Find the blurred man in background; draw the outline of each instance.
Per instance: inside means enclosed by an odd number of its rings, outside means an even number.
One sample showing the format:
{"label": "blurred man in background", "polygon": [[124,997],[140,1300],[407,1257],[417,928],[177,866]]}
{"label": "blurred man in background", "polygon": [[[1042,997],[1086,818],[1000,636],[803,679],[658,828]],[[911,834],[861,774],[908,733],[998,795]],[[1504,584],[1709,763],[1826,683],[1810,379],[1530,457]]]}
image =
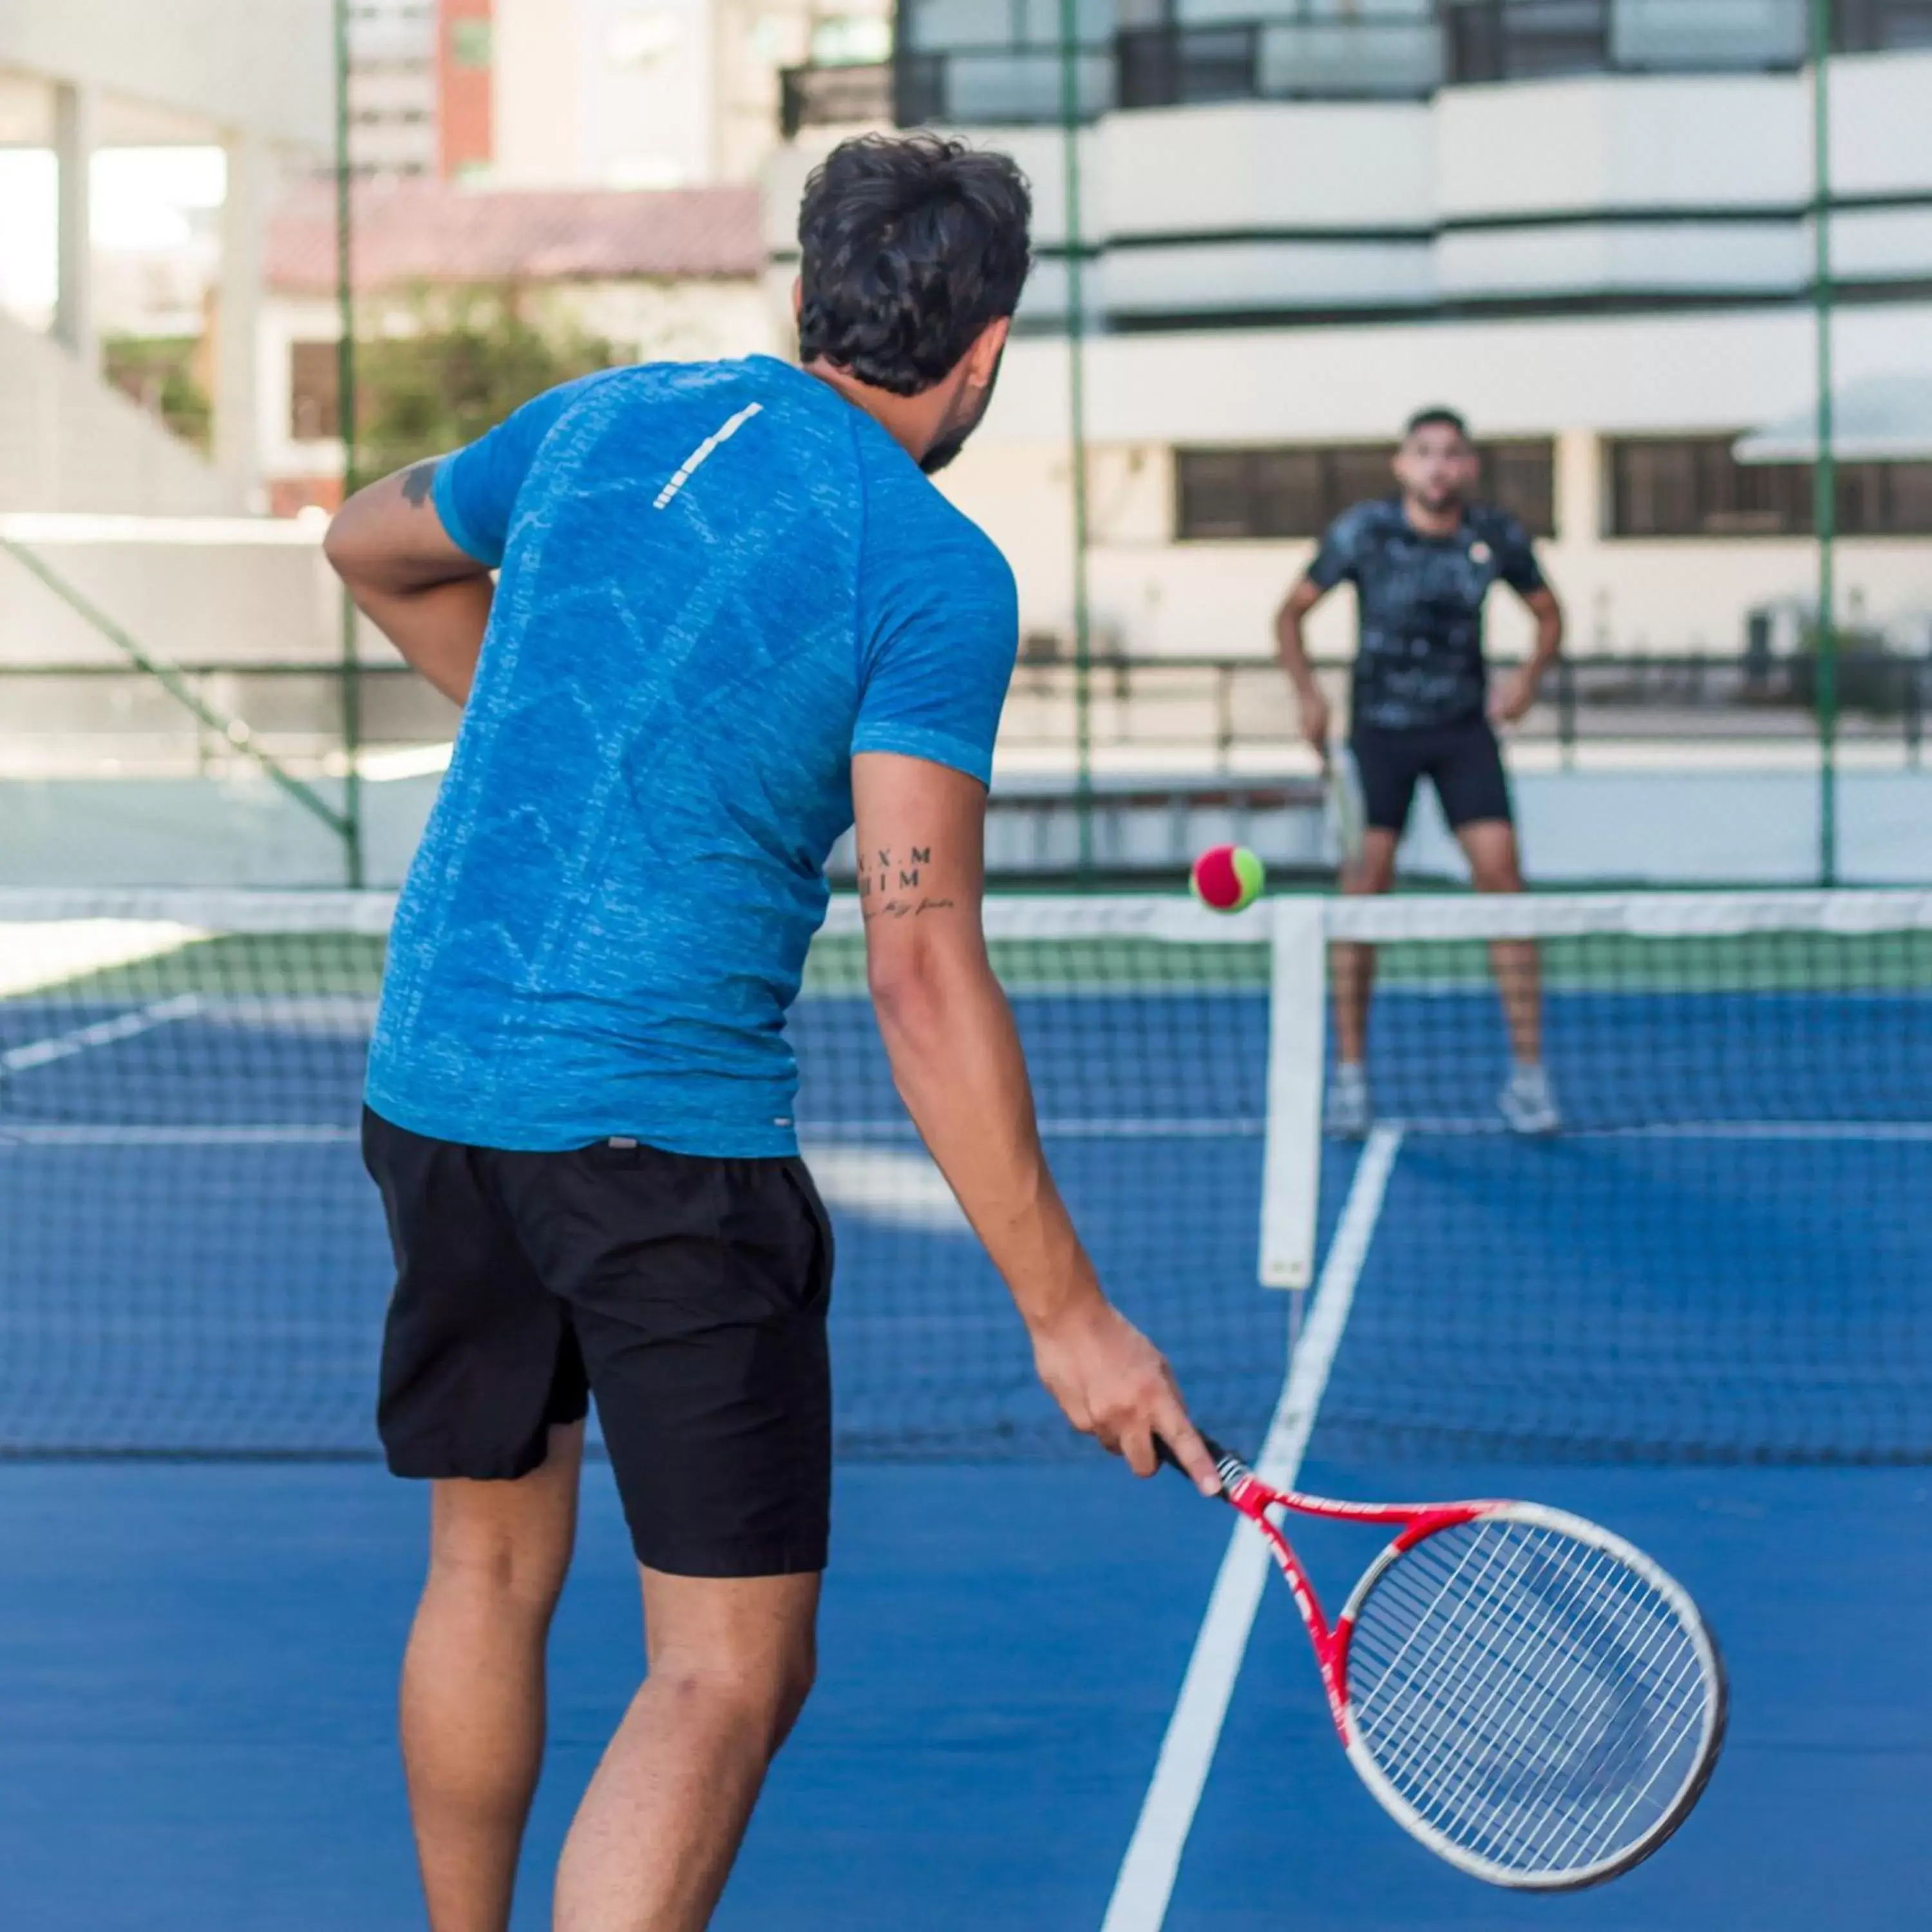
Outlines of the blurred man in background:
{"label": "blurred man in background", "polygon": [[[1356,586],[1360,622],[1347,750],[1359,777],[1366,826],[1359,854],[1341,873],[1345,892],[1385,893],[1394,883],[1396,854],[1419,781],[1429,779],[1481,892],[1519,892],[1523,884],[1510,791],[1495,727],[1522,718],[1562,646],[1563,614],[1540,572],[1528,534],[1513,516],[1473,500],[1480,466],[1464,420],[1450,409],[1424,409],[1410,420],[1393,465],[1400,494],[1354,506],[1336,520],[1276,619],[1280,656],[1299,699],[1302,732],[1326,764],[1330,758],[1330,708],[1307,660],[1304,620],[1327,592],[1346,578]],[[1540,974],[1533,942],[1496,941],[1492,950],[1514,1063],[1498,1103],[1510,1130],[1528,1136],[1556,1132],[1561,1120],[1542,1058]],[[1360,1138],[1374,1118],[1365,1057],[1374,955],[1363,945],[1336,948],[1337,1066],[1329,1088],[1330,1131]],[[1490,586],[1500,580],[1522,598],[1538,623],[1533,656],[1490,692],[1483,647],[1483,610]]]}

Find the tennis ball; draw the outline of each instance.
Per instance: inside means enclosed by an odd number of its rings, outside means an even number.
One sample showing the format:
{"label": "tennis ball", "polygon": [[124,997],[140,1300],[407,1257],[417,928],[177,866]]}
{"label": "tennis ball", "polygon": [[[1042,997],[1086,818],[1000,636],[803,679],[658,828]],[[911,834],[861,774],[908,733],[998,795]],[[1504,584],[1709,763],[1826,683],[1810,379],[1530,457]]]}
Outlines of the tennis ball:
{"label": "tennis ball", "polygon": [[1190,875],[1194,893],[1204,904],[1216,910],[1230,913],[1241,910],[1254,902],[1265,887],[1265,872],[1262,862],[1251,850],[1244,846],[1222,845],[1204,851],[1196,860]]}

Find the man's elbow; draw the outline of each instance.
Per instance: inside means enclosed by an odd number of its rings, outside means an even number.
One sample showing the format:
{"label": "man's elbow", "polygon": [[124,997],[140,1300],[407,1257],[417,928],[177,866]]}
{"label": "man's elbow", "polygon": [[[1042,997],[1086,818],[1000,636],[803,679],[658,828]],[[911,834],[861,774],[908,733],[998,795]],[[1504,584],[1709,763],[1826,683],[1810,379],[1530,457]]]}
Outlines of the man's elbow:
{"label": "man's elbow", "polygon": [[337,511],[331,520],[322,539],[322,554],[326,562],[344,584],[353,588],[361,578],[364,548],[356,528],[360,520],[356,500],[352,498]]}
{"label": "man's elbow", "polygon": [[929,952],[918,946],[897,946],[874,950],[868,958],[868,988],[880,1025],[888,1034],[917,1035],[932,1030],[939,1022],[944,1000]]}
{"label": "man's elbow", "polygon": [[934,941],[929,934],[895,930],[869,948],[867,964],[868,988],[882,1030],[889,1036],[913,1040],[934,1037],[946,1030],[964,976],[972,970],[972,962],[952,947]]}

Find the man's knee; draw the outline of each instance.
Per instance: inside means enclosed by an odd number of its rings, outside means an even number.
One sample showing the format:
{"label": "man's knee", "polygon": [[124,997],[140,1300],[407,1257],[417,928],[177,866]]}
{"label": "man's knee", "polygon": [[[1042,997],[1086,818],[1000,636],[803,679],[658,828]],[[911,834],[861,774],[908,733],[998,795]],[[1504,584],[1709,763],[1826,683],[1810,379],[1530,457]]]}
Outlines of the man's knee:
{"label": "man's knee", "polygon": [[446,1497],[440,1497],[433,1520],[429,1562],[430,1587],[491,1598],[507,1607],[521,1606],[548,1615],[561,1593],[572,1555],[573,1523],[568,1520],[508,1521],[488,1509],[469,1509]]}
{"label": "man's knee", "polygon": [[560,1594],[569,1562],[568,1547],[559,1550],[553,1540],[523,1540],[494,1528],[466,1526],[441,1532],[432,1538],[429,1569],[430,1587],[490,1598],[507,1606],[518,1606],[548,1614]]}
{"label": "man's knee", "polygon": [[801,1714],[816,1679],[816,1648],[807,1634],[776,1648],[744,1656],[726,1650],[671,1648],[652,1660],[649,1680],[656,1694],[693,1713],[702,1713],[712,1724],[756,1738],[768,1755],[777,1750]]}
{"label": "man's knee", "polygon": [[1394,885],[1396,842],[1394,835],[1373,830],[1366,836],[1360,853],[1341,870],[1340,886],[1344,894],[1369,896],[1388,893]]}
{"label": "man's knee", "polygon": [[1472,885],[1482,893],[1512,893],[1523,891],[1524,884],[1514,829],[1505,824],[1465,828],[1461,838],[1470,866]]}

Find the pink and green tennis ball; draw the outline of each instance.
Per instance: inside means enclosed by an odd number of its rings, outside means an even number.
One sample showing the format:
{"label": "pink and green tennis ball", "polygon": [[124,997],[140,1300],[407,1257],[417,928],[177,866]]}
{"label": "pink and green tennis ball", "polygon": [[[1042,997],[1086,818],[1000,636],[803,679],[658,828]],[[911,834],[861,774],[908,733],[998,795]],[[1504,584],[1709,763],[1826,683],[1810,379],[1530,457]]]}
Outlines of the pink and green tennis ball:
{"label": "pink and green tennis ball", "polygon": [[1266,875],[1262,861],[1251,850],[1244,846],[1222,845],[1208,849],[1197,858],[1192,871],[1192,886],[1196,896],[1210,908],[1227,913],[1238,911],[1252,904],[1264,889]]}

